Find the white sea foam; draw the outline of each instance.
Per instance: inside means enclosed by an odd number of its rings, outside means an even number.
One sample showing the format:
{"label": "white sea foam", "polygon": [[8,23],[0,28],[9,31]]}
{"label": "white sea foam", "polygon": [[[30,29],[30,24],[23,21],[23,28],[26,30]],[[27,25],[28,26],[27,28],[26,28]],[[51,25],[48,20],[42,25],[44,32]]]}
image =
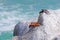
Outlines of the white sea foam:
{"label": "white sea foam", "polygon": [[44,22],[43,22],[45,29],[45,33],[46,31],[48,40],[50,40],[54,37],[60,35],[60,9],[56,10],[49,10],[48,9],[49,13],[48,15],[44,14],[43,13]]}
{"label": "white sea foam", "polygon": [[[25,38],[29,39],[30,35],[31,36],[33,37],[30,39],[35,40],[54,40],[54,38],[57,38],[57,40],[60,36],[59,37],[60,33],[60,15],[59,17],[60,13],[60,10],[48,10],[49,12],[49,14],[45,14],[44,12],[43,17],[44,19],[43,26],[41,26],[35,29],[35,31],[30,33],[31,34],[27,34],[26,33]],[[35,19],[34,18],[34,20],[35,20]],[[36,29],[37,29],[37,30],[36,31]]]}

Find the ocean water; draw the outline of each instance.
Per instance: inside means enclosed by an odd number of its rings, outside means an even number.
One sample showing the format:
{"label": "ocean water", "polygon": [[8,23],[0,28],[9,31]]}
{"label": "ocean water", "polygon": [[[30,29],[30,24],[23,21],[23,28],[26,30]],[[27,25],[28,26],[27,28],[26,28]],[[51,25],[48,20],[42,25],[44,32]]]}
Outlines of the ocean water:
{"label": "ocean water", "polygon": [[[36,16],[35,17],[33,15],[31,15],[32,17],[29,17],[30,15],[27,15],[25,14],[25,15],[24,14],[23,15],[21,13],[20,14],[17,13],[15,14],[15,13],[12,13],[12,16],[11,13],[8,13],[6,12],[7,13],[3,12],[3,13],[1,12],[0,14],[2,15],[0,16],[0,40],[11,40],[12,37],[13,37],[13,31],[15,26],[18,22],[31,22],[31,20],[30,19],[32,19],[32,22],[34,18],[37,19],[35,18]],[[31,18],[34,17],[33,19]],[[1,13],[2,13],[2,14]],[[30,18],[30,19],[29,18]],[[29,20],[30,20],[30,21]]]}
{"label": "ocean water", "polygon": [[[39,0],[37,1],[35,0],[35,1],[34,0],[31,0],[31,1],[30,0],[27,1],[27,0],[25,1],[25,0],[22,0],[22,1],[20,0],[17,1],[16,0],[11,0],[11,1],[10,0],[0,0],[0,40],[11,40],[13,36],[13,31],[16,24],[19,22],[32,22],[32,21],[37,21],[37,18],[38,18],[39,13],[40,9],[42,9],[42,8],[52,8],[52,9],[58,8],[60,6],[58,5],[60,2],[56,3],[56,1],[54,0],[54,1],[52,1],[52,4],[50,0],[49,2],[48,1],[45,1],[45,3],[44,3],[44,0],[43,1]],[[43,16],[44,17],[44,24],[47,25],[45,26],[46,28],[45,29],[46,29],[46,31],[48,33],[48,37],[49,37],[48,40],[50,40],[53,39],[55,36],[60,35],[59,31],[60,32],[59,28],[60,28],[60,25],[59,25],[60,24],[60,21],[59,20],[60,20],[59,16],[60,17],[60,14],[59,14],[60,13],[60,9],[57,9],[57,10],[50,10],[51,14],[50,16],[49,15],[45,15]],[[55,25],[55,23],[59,23]],[[56,25],[59,27],[56,27]],[[56,30],[56,28],[59,30]],[[57,21],[56,19],[58,19]],[[53,25],[52,27],[51,25]],[[51,39],[49,39],[50,37]],[[56,7],[54,8],[54,7]],[[58,14],[56,15],[56,14]],[[47,21],[49,21],[47,22]],[[53,29],[51,30],[51,29]],[[53,35],[53,34],[55,34]],[[58,34],[56,35],[56,34]],[[41,1],[41,2],[40,1]],[[48,3],[47,2],[48,2]],[[42,4],[43,4],[43,5]],[[48,5],[48,6],[47,5]],[[55,14],[55,15],[54,15]],[[51,19],[52,18],[52,19]],[[50,20],[49,19],[50,19]],[[58,22],[57,22],[58,21]],[[49,26],[49,27],[48,26]],[[54,30],[55,29],[55,30]],[[38,31],[39,32],[39,31]]]}
{"label": "ocean water", "polygon": [[[19,22],[32,22],[32,21],[37,21],[38,15],[39,15],[39,11],[36,11],[32,9],[29,6],[30,9],[28,9],[29,11],[26,11],[17,7],[20,7],[20,6],[16,6],[15,4],[14,6],[3,6],[3,4],[1,5],[2,7],[1,7],[3,11],[0,11],[0,40],[11,40],[13,36],[13,31],[16,24]],[[51,10],[49,11],[51,13],[47,15],[43,15],[44,18],[44,25],[46,25],[44,26],[47,33],[48,35],[48,40],[50,40],[53,39],[56,36],[60,35],[60,29],[59,28],[60,28],[60,25],[59,25],[60,24],[60,21],[59,20],[60,20],[60,14],[59,14],[60,13],[60,9],[57,9],[57,10]],[[15,9],[15,10],[12,10],[12,9]],[[15,8],[17,8],[16,10]],[[9,7],[11,7],[9,8]],[[14,7],[16,7],[14,8]],[[6,8],[7,7],[7,8]],[[6,8],[6,9],[5,8]],[[25,12],[24,11],[25,11]],[[39,31],[38,31],[39,32]]]}
{"label": "ocean water", "polygon": [[[25,22],[38,21],[34,19],[37,19],[39,13],[38,12],[38,11],[33,10],[32,7],[27,6],[25,7],[29,7],[25,10],[24,5],[21,6],[17,5],[13,5],[7,6],[9,5],[4,5],[4,3],[1,3],[0,6],[0,10],[1,8],[0,13],[0,40],[11,40],[13,36],[13,32],[15,25],[19,22]],[[20,9],[20,7],[21,7],[21,8]],[[26,10],[27,10],[27,11],[26,12]]]}
{"label": "ocean water", "polygon": [[[17,16],[16,16],[16,14],[13,14],[11,15],[11,13],[7,14],[7,13],[5,13],[3,14],[3,13],[1,14],[2,16],[0,16],[0,40],[11,40],[12,37],[13,36],[13,29],[14,29],[14,27],[20,20],[22,23],[23,21],[26,22],[27,21],[28,22],[28,18],[31,21],[30,19],[32,18],[28,17],[28,15],[25,14],[25,15],[22,15],[21,13],[20,14],[17,13]],[[25,17],[26,15],[27,17]],[[17,17],[18,16],[18,17]],[[20,17],[19,16],[20,16]],[[30,18],[30,19],[29,18]]]}

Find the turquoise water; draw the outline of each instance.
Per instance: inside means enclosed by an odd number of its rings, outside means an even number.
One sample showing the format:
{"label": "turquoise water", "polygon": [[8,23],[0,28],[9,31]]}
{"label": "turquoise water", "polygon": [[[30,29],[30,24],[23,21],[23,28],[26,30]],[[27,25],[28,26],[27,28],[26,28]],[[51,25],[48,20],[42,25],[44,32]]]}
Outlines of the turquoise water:
{"label": "turquoise water", "polygon": [[[24,5],[20,6],[19,4],[15,5],[11,5],[11,6],[4,5],[4,3],[3,3],[1,4],[0,5],[0,10],[1,8],[0,13],[0,40],[11,40],[13,36],[13,31],[15,26],[19,21],[23,22],[24,21],[25,22],[30,20],[31,22],[32,17],[34,20],[37,16],[38,18],[38,11],[34,12],[36,11],[34,10],[30,7],[28,5],[26,6],[27,8],[28,9],[24,8]],[[26,10],[25,11],[25,9],[26,9]]]}
{"label": "turquoise water", "polygon": [[[28,20],[31,20],[33,18],[33,19],[36,18],[38,14],[36,14],[37,12],[34,14],[34,11],[33,14],[32,14],[32,10],[31,13],[30,12],[28,12],[27,13],[25,12],[25,14],[19,11],[13,10],[12,11],[2,11],[2,12],[0,12],[0,40],[11,40],[13,36],[13,30],[15,26],[20,20],[22,23],[23,21],[28,21]],[[29,15],[28,13],[30,13]],[[33,16],[32,15],[33,15]]]}
{"label": "turquoise water", "polygon": [[52,0],[48,2],[48,0],[44,1],[45,0],[34,0],[36,1],[32,0],[0,0],[0,40],[11,40],[11,39],[13,36],[13,30],[16,24],[20,21],[23,21],[21,22],[26,21],[24,22],[29,21],[34,21],[38,16],[40,9],[44,8],[45,9],[50,9],[53,8],[51,9],[59,8],[60,6],[58,5],[60,2],[59,3],[60,0],[58,1]]}
{"label": "turquoise water", "polygon": [[1,40],[11,40],[13,36],[11,32],[12,31],[8,31],[4,32],[1,32],[0,39]]}

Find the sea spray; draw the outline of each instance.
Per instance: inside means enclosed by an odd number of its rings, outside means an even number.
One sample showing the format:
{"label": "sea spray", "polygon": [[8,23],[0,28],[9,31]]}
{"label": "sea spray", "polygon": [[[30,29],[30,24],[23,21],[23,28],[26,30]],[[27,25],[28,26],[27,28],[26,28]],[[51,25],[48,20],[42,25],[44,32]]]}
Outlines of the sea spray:
{"label": "sea spray", "polygon": [[48,40],[54,39],[52,38],[59,35],[60,35],[60,15],[59,17],[60,13],[60,10],[49,10],[48,9],[49,13],[48,15],[44,14],[43,16],[44,18],[44,22],[43,23],[45,28],[45,32],[46,32],[48,36],[47,35]]}

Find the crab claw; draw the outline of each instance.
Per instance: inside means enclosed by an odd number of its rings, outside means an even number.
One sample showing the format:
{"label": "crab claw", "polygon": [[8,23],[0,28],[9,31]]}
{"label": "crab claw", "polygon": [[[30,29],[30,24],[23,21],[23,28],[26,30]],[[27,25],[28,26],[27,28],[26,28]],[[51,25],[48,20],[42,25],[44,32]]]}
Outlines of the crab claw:
{"label": "crab claw", "polygon": [[44,10],[44,11],[47,15],[49,12],[48,10]]}
{"label": "crab claw", "polygon": [[43,9],[38,13],[44,13],[48,14],[50,12],[48,10],[44,9]]}

